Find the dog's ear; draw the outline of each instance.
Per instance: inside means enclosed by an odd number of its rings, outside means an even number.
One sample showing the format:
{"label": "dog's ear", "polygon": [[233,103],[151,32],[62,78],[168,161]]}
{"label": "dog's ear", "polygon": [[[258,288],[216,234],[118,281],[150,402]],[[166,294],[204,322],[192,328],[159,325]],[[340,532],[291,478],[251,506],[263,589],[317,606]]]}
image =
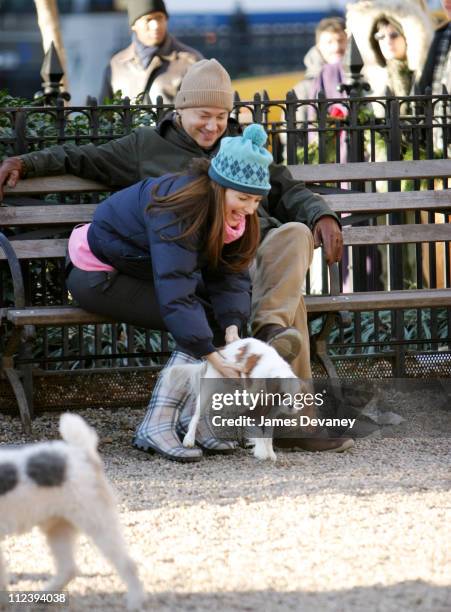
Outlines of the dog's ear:
{"label": "dog's ear", "polygon": [[247,358],[244,365],[244,375],[249,377],[251,375],[252,371],[256,366],[258,364],[262,357],[261,355],[254,354],[250,354]]}

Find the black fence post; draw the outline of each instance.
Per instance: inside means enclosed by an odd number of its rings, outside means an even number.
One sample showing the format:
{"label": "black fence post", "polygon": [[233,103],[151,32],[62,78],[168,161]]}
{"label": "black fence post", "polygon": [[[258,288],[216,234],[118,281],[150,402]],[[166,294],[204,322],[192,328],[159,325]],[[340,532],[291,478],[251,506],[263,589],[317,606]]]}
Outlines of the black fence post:
{"label": "black fence post", "polygon": [[327,135],[327,120],[328,102],[323,91],[319,91],[317,96],[318,104],[317,116],[318,122],[318,158],[319,164],[327,162],[327,141],[326,143]]}
{"label": "black fence post", "polygon": [[[133,126],[133,121],[131,108],[130,101],[130,97],[125,97],[122,102],[123,106],[123,125],[125,134],[129,134],[132,130]],[[157,108],[158,108],[158,104],[162,105],[163,101],[162,97],[158,95],[157,102]],[[163,113],[159,113],[159,108],[157,111],[157,124],[160,119]]]}
{"label": "black fence post", "polygon": [[45,54],[41,70],[42,83],[43,91],[36,94],[34,98],[44,96],[45,104],[50,105],[54,104],[58,97],[67,101],[71,100],[68,92],[62,91],[62,84],[61,82],[64,76],[64,73],[56,47],[52,41],[49,48]]}
{"label": "black fence post", "polygon": [[363,60],[353,35],[351,35],[348,41],[347,48],[343,60],[343,65],[345,69],[345,73],[346,81],[339,85],[339,91],[344,92],[349,96],[352,94],[359,97],[363,95],[365,91],[369,91],[370,87],[368,83],[363,80],[362,70],[363,68]]}
{"label": "black fence post", "polygon": [[28,152],[28,142],[26,132],[26,127],[27,117],[25,111],[20,110],[15,113],[14,118],[14,151],[15,155],[19,155],[24,154]]}
{"label": "black fence post", "polygon": [[[402,135],[400,123],[400,109],[399,98],[392,99],[389,106],[390,112],[388,157],[388,161],[400,161],[402,157],[401,153]],[[397,310],[392,312],[392,323],[394,324],[395,340],[399,342],[395,345],[394,354],[394,369],[393,373],[395,377],[402,377],[405,373],[405,348],[402,342],[404,339],[404,314],[402,310]],[[403,288],[404,267],[403,262],[403,245],[390,245],[388,248],[390,279],[390,290],[399,290]],[[400,213],[389,213],[389,225],[400,225],[403,221],[403,215]],[[401,182],[398,180],[388,180],[388,191],[397,192],[401,191]]]}
{"label": "black fence post", "polygon": [[257,94],[254,94],[253,103],[253,120],[255,123],[262,124],[263,122],[262,103],[261,99],[261,95],[259,93],[255,93]]}
{"label": "black fence post", "polygon": [[[288,92],[287,91],[285,105],[286,103],[286,152],[287,164],[293,165],[297,163],[297,150],[298,138],[296,120],[296,113],[298,100],[294,90],[292,90]],[[305,133],[302,137],[306,137]]]}
{"label": "black fence post", "polygon": [[[399,99],[393,99],[390,103],[390,123],[389,136],[388,161],[401,161],[401,143],[400,114]],[[403,288],[403,260],[402,247],[399,245],[390,246],[389,258],[390,264],[390,289],[398,290]],[[401,192],[401,185],[399,180],[388,180],[388,191]],[[390,225],[398,225],[402,223],[402,217],[401,213],[390,213],[389,218]]]}
{"label": "black fence post", "polygon": [[[370,88],[369,84],[365,81],[362,72],[364,64],[362,57],[354,37],[351,34],[343,60],[345,72],[345,82],[341,83],[338,88],[341,93],[345,92],[349,99],[349,113],[348,118],[349,130],[348,162],[355,162],[364,161],[365,157],[364,134],[359,122],[360,99]],[[377,251],[375,247],[352,248],[353,276],[353,288],[357,291],[365,291],[374,289],[379,269]],[[364,191],[365,187],[364,182],[354,182],[353,189]],[[360,315],[355,315],[356,334],[360,324]],[[370,271],[367,271],[367,260],[369,261]],[[364,226],[369,224],[365,221]]]}
{"label": "black fence post", "polygon": [[[156,123],[157,123],[161,120],[165,113],[164,103],[163,98],[160,94],[158,97],[157,95],[156,106],[156,111],[157,119]],[[130,105],[130,99],[128,99],[128,105]],[[125,99],[124,102],[125,104]]]}

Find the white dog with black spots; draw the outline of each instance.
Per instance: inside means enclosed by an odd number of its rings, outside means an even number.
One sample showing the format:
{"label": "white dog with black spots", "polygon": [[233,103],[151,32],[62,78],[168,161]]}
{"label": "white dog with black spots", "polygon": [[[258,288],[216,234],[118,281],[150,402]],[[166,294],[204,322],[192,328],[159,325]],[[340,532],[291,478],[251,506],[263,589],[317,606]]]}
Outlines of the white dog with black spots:
{"label": "white dog with black spots", "polygon": [[[128,554],[121,531],[117,513],[115,495],[105,475],[102,461],[97,451],[98,438],[96,433],[80,416],[68,413],[61,416],[60,429],[62,440],[0,448],[0,542],[6,535],[23,533],[38,525],[45,534],[56,564],[56,575],[44,586],[44,591],[60,591],[79,573],[74,558],[74,551],[77,535],[81,531],[89,536],[114,567],[128,588],[127,603],[128,610],[140,610],[145,600],[145,594],[134,562]],[[6,590],[8,581],[2,554],[0,549],[0,591]]]}

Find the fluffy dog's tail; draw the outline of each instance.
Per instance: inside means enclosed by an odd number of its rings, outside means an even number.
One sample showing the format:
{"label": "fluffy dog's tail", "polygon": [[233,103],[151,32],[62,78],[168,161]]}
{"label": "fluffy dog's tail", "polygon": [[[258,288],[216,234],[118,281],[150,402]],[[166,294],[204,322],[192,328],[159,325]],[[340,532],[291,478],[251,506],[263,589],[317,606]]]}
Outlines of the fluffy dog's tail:
{"label": "fluffy dog's tail", "polygon": [[200,389],[200,380],[206,369],[207,365],[206,363],[202,363],[198,364],[187,364],[170,366],[164,370],[161,375],[161,379],[164,386],[168,385],[173,388],[181,389],[198,394]]}
{"label": "fluffy dog's tail", "polygon": [[59,427],[62,439],[70,445],[78,447],[84,450],[88,455],[92,459],[97,463],[99,462],[99,456],[97,452],[98,438],[97,434],[94,429],[87,425],[87,424],[83,418],[76,414],[70,413],[66,413],[61,416]]}

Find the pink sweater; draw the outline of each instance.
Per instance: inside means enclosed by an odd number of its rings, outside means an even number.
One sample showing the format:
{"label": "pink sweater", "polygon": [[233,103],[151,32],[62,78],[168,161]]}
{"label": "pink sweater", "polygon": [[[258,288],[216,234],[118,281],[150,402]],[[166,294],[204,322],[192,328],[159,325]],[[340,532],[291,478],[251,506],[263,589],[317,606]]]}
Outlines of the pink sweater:
{"label": "pink sweater", "polygon": [[114,271],[113,267],[100,261],[90,250],[87,238],[87,234],[90,224],[85,224],[74,229],[71,234],[68,245],[68,250],[71,261],[74,266],[85,271]]}

